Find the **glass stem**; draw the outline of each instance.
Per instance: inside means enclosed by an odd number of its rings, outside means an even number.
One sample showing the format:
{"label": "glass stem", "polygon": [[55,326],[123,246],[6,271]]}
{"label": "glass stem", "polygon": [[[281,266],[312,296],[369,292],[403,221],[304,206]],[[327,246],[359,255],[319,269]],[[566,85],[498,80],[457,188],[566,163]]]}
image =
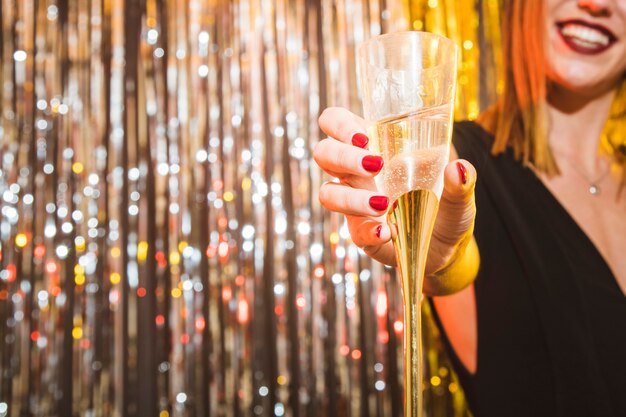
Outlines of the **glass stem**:
{"label": "glass stem", "polygon": [[397,262],[400,277],[404,308],[404,390],[405,394],[404,405],[404,417],[422,417],[423,413],[422,394],[423,387],[422,372],[421,309],[420,305],[424,273],[432,229],[438,208],[438,199],[432,191],[424,190],[415,190],[402,195],[394,204],[389,214],[389,223],[391,227]]}
{"label": "glass stem", "polygon": [[421,321],[421,309],[419,303],[407,303],[405,300],[404,309],[404,318],[405,322],[404,335],[404,358],[405,394],[404,415],[407,417],[422,417],[422,402],[423,383],[422,360]]}

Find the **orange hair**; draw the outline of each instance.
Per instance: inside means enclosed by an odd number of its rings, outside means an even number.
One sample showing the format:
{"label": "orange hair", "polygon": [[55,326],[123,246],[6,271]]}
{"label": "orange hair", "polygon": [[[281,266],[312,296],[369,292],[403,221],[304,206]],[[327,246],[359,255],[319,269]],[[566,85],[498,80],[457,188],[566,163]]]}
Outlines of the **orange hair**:
{"label": "orange hair", "polygon": [[480,115],[478,120],[485,128],[494,133],[495,139],[492,150],[494,154],[502,153],[507,147],[511,147],[516,158],[527,164],[531,163],[540,170],[552,175],[559,172],[549,147],[547,133],[546,93],[547,85],[544,53],[545,19],[543,0],[511,0],[507,4],[502,25],[503,40],[504,88],[498,104]]}
{"label": "orange hair", "polygon": [[[511,147],[516,158],[550,175],[558,174],[559,170],[548,143],[548,122],[546,105],[547,83],[544,50],[545,28],[544,0],[511,0],[507,3],[502,24],[503,46],[504,88],[498,103],[480,115],[477,121],[496,136],[491,153],[498,154]],[[610,113],[602,134],[600,143],[604,151],[612,155],[619,164],[626,166],[626,73],[614,99]],[[626,187],[626,168],[621,186]]]}

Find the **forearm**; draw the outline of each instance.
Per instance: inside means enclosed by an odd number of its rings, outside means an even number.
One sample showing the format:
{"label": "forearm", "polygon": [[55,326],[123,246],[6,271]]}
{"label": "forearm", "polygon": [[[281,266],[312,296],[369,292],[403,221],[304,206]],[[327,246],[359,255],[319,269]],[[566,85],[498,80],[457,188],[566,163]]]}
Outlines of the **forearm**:
{"label": "forearm", "polygon": [[423,291],[427,296],[441,296],[455,293],[466,287],[473,282],[477,275],[480,263],[480,256],[478,247],[473,236],[463,245],[458,248],[451,262],[439,270],[429,274],[425,277]]}

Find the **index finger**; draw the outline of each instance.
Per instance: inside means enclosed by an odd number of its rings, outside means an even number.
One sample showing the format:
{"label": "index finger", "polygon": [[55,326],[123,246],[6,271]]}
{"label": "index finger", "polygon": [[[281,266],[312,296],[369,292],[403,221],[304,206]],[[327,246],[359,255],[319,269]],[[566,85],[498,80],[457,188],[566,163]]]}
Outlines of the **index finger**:
{"label": "index finger", "polygon": [[356,134],[366,135],[366,124],[365,120],[346,109],[341,107],[329,107],[324,110],[318,119],[318,123],[320,127],[325,134],[346,144],[354,144],[357,146],[364,147],[368,142],[361,137],[359,144],[351,142]]}

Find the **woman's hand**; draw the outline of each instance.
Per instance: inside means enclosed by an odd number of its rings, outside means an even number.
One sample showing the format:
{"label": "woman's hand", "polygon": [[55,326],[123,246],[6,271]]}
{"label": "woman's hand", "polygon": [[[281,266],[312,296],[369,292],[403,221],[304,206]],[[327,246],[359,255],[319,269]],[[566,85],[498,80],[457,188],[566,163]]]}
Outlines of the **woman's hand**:
{"label": "woman's hand", "polygon": [[[390,230],[385,217],[390,200],[377,190],[374,179],[382,167],[382,159],[368,152],[364,120],[343,108],[327,108],[319,118],[320,129],[330,137],[319,142],[314,149],[313,155],[316,162],[327,174],[339,180],[324,183],[319,192],[320,203],[326,208],[345,215],[353,242],[364,250],[367,255],[387,265],[396,265]],[[452,265],[460,262],[467,252],[472,256],[478,256],[471,238],[475,216],[474,189],[476,174],[474,167],[466,160],[452,160],[444,169],[444,187],[435,224],[426,266],[425,292],[441,294],[455,291],[464,287],[474,278],[475,270],[470,278],[465,277],[462,283],[436,283],[439,271],[449,271]],[[451,148],[451,159],[457,158],[456,152]],[[465,251],[471,241],[473,250]]]}

